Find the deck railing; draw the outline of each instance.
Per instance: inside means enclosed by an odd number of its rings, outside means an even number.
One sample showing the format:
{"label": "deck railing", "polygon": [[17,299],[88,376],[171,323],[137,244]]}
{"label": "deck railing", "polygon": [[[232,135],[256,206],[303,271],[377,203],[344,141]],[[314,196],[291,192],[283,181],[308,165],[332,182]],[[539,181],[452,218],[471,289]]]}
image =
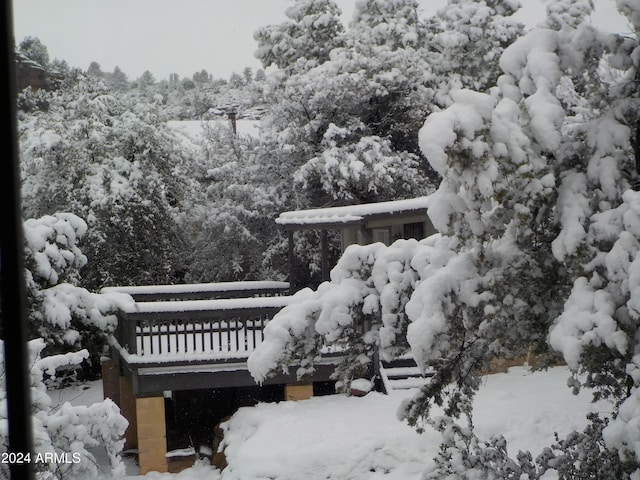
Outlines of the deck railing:
{"label": "deck railing", "polygon": [[[287,284],[268,289],[263,285],[256,289],[242,288],[227,289],[219,288],[216,292],[229,291],[235,298],[219,298],[204,300],[180,300],[180,296],[166,290],[161,298],[172,298],[172,301],[137,301],[125,310],[119,312],[119,320],[114,336],[119,345],[130,355],[157,359],[159,361],[182,360],[205,356],[212,358],[246,357],[263,341],[263,330],[268,321],[281,309],[289,303],[290,297],[282,294],[289,289]],[[240,291],[244,294],[245,298],[236,298]],[[217,290],[211,287],[207,295]]]}
{"label": "deck railing", "polygon": [[290,286],[289,282],[271,281],[239,281],[235,282],[226,282],[191,284],[164,285],[106,287],[102,289],[102,293],[116,292],[129,294],[136,302],[167,301],[175,301],[240,298],[277,296],[288,295]]}

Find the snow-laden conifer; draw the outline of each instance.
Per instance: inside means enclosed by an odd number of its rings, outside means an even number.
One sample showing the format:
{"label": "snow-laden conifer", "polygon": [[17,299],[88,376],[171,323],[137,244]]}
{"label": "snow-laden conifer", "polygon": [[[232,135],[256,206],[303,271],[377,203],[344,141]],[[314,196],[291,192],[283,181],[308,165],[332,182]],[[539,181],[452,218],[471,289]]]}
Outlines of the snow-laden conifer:
{"label": "snow-laden conifer", "polygon": [[[86,406],[73,406],[68,402],[57,404],[44,382],[44,378],[55,378],[56,368],[77,364],[89,356],[88,350],[44,357],[40,356],[46,345],[42,339],[34,339],[29,342],[29,367],[34,446],[34,450],[28,459],[39,478],[43,478],[60,480],[82,478],[90,479],[107,474],[122,477],[125,473],[124,465],[119,455],[124,445],[123,434],[129,422],[120,414],[119,408],[109,399]],[[7,454],[9,446],[5,381],[0,377],[0,453]],[[108,465],[100,466],[96,460],[96,449],[102,449],[108,460]],[[6,460],[0,464],[0,475],[9,479],[9,464]],[[0,371],[4,373],[4,354],[0,358]],[[0,342],[0,352],[3,353],[3,344]],[[103,467],[108,467],[109,471],[105,471]]]}
{"label": "snow-laden conifer", "polygon": [[[420,132],[420,149],[443,179],[430,204],[429,215],[441,234],[418,243],[353,247],[346,251],[328,283],[281,312],[270,329],[275,332],[282,317],[289,327],[278,331],[279,342],[293,353],[296,343],[354,345],[350,366],[339,371],[344,379],[364,361],[362,354],[394,342],[380,315],[386,285],[401,285],[406,272],[412,280],[403,290],[408,298],[403,309],[405,338],[420,367],[436,369],[433,379],[400,413],[419,429],[430,426],[444,433],[443,452],[432,478],[539,478],[550,468],[569,475],[628,478],[639,462],[640,454],[636,447],[638,410],[637,305],[639,231],[637,181],[637,39],[601,33],[585,21],[593,8],[590,1],[562,0],[548,4],[548,19],[506,48],[499,58],[500,74],[494,87],[483,91],[450,88],[446,107],[429,115]],[[577,389],[582,382],[596,389],[598,398],[610,398],[616,406],[614,417],[602,420],[592,415],[592,427],[560,442],[537,459],[524,452],[511,461],[503,439],[477,441],[472,430],[472,401],[482,374],[496,358],[548,352],[549,346],[559,352],[577,375],[569,382]],[[637,29],[637,5],[622,0],[618,5]],[[403,249],[407,255],[400,265],[386,261],[395,249]],[[286,365],[288,358],[271,355],[271,365]],[[384,264],[384,271],[397,273],[384,278],[373,273]],[[469,426],[461,426],[455,419],[467,416]],[[267,353],[266,347],[255,352],[257,360]],[[592,461],[595,454],[607,459],[601,463]],[[256,369],[256,378],[263,379],[266,372]]]}
{"label": "snow-laden conifer", "polygon": [[70,212],[84,219],[89,226],[85,238],[84,253],[89,260],[83,272],[85,286],[94,290],[106,285],[134,283],[166,283],[170,277],[176,238],[176,230],[172,208],[182,199],[183,187],[179,174],[183,157],[172,134],[161,125],[154,104],[128,104],[123,98],[112,95],[101,81],[78,74],[75,82],[52,93],[48,109],[19,115],[18,129],[21,154],[23,209],[25,218],[35,218],[60,212]]}

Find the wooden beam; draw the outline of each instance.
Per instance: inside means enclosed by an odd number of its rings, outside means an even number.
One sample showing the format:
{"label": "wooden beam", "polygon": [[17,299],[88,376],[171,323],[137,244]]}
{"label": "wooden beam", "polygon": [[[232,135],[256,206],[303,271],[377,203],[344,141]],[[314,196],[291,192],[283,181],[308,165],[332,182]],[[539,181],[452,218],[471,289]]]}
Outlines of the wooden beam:
{"label": "wooden beam", "polygon": [[101,364],[101,368],[103,391],[103,398],[105,399],[109,398],[120,407],[120,379],[117,366],[112,359],[104,359]]}
{"label": "wooden beam", "polygon": [[321,238],[321,280],[324,281],[329,280],[329,271],[328,248],[328,237],[327,230],[323,229],[320,236]]}
{"label": "wooden beam", "polygon": [[298,288],[297,282],[295,277],[294,268],[295,259],[294,252],[294,230],[287,230],[288,242],[288,265],[289,275],[290,291],[290,295],[296,292]]}
{"label": "wooden beam", "polygon": [[[153,395],[155,392],[168,390],[179,391],[193,390],[209,388],[249,387],[257,384],[244,365],[244,370],[227,371],[223,370],[217,371],[208,370],[188,371],[188,365],[181,371],[177,372],[168,367],[163,373],[161,366],[151,375],[144,375],[144,369],[138,371],[136,395]],[[281,372],[265,381],[264,385],[283,385],[297,383],[296,366],[292,366],[289,374]],[[313,381],[318,382],[330,381],[335,369],[335,364],[317,364],[313,376]]]}
{"label": "wooden beam", "polygon": [[136,399],[129,381],[126,377],[120,376],[119,379],[119,392],[120,396],[118,405],[120,406],[121,413],[127,420],[129,424],[125,433],[125,449],[135,449],[138,445],[138,439],[136,413]]}

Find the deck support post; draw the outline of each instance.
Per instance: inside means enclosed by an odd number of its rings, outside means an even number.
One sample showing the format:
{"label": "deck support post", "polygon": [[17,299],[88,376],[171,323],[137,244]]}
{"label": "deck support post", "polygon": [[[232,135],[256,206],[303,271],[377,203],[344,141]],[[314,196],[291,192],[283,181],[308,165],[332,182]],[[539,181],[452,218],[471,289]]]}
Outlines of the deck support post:
{"label": "deck support post", "polygon": [[125,432],[125,449],[134,449],[138,447],[137,432],[136,409],[136,399],[132,390],[131,384],[127,378],[123,376],[119,376],[119,402],[115,402],[120,406],[120,412],[127,420],[129,424]]}
{"label": "deck support post", "polygon": [[329,271],[329,262],[328,255],[329,257],[328,246],[328,233],[326,229],[322,229],[320,234],[321,244],[321,280],[325,281],[329,280],[330,276]]}
{"label": "deck support post", "polygon": [[138,453],[140,474],[144,475],[151,471],[164,472],[168,472],[166,432],[164,397],[160,396],[158,397],[145,397],[136,399]]}
{"label": "deck support post", "polygon": [[105,399],[109,398],[120,408],[120,379],[117,367],[115,363],[112,359],[104,359],[101,363],[101,368],[103,391],[103,398]]}
{"label": "deck support post", "polygon": [[295,278],[294,265],[295,261],[294,248],[294,230],[287,230],[288,244],[288,263],[290,290],[290,294],[294,293],[298,290],[297,279]]}
{"label": "deck support post", "polygon": [[313,397],[313,383],[299,383],[295,384],[289,384],[285,385],[285,400],[290,401],[306,400]]}

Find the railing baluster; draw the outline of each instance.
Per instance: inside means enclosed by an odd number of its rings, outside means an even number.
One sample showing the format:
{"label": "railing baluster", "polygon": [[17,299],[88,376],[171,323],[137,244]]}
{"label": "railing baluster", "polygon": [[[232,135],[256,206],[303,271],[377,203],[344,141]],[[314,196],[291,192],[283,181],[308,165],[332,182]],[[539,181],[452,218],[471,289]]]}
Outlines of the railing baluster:
{"label": "railing baluster", "polygon": [[170,325],[171,321],[169,320],[164,323],[165,327],[165,331],[166,347],[167,353],[171,353],[170,336],[169,332],[170,328]]}
{"label": "railing baluster", "polygon": [[245,321],[243,327],[243,350],[245,351],[249,351],[248,340],[248,329],[250,325],[250,319],[245,319]]}
{"label": "railing baluster", "polygon": [[122,316],[120,321],[124,322],[123,323],[123,343],[121,343],[126,349],[129,354],[138,354],[138,322],[136,319],[130,318],[127,316]]}
{"label": "railing baluster", "polygon": [[201,324],[200,322],[201,328],[200,334],[201,344],[201,352],[205,352],[205,325],[204,320],[201,320]]}
{"label": "railing baluster", "polygon": [[172,343],[176,342],[175,343],[175,347],[176,353],[180,353],[180,347],[177,335],[178,327],[178,321],[174,319],[172,322],[171,334],[170,335]]}
{"label": "railing baluster", "polygon": [[238,316],[236,316],[235,319],[235,351],[240,351],[239,336],[239,327],[240,322]]}
{"label": "railing baluster", "polygon": [[197,351],[196,344],[196,335],[197,327],[196,329],[197,324],[193,318],[190,323],[193,351]]}
{"label": "railing baluster", "polygon": [[213,336],[213,331],[214,325],[211,319],[210,318],[209,325],[209,337],[210,343],[209,348],[211,351],[215,351]]}
{"label": "railing baluster", "polygon": [[155,344],[154,337],[154,331],[153,333],[154,328],[154,324],[150,321],[149,322],[149,336],[150,350],[150,354],[153,355],[154,353],[154,342]]}
{"label": "railing baluster", "polygon": [[143,320],[141,320],[140,323],[141,342],[141,346],[139,354],[144,356],[145,352],[145,323],[147,323]]}
{"label": "railing baluster", "polygon": [[256,329],[257,323],[260,317],[259,316],[252,322],[251,327],[251,344],[252,344],[251,348],[255,350],[256,344]]}
{"label": "railing baluster", "polygon": [[183,340],[184,346],[184,352],[187,353],[188,351],[188,341],[187,326],[187,322],[183,321],[182,320],[183,326],[183,334],[184,342]]}

